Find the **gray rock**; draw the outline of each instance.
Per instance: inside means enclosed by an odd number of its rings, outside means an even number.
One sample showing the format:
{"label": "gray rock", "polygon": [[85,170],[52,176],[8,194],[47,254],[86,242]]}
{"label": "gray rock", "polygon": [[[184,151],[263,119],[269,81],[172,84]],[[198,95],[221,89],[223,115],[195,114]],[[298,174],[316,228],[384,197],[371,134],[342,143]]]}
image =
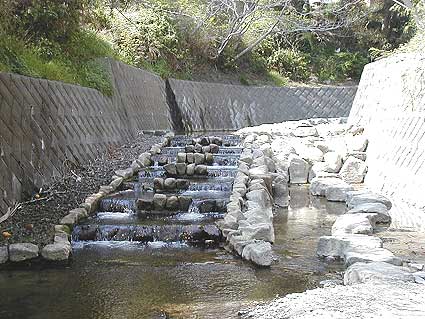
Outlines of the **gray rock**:
{"label": "gray rock", "polygon": [[72,250],[71,245],[66,243],[60,242],[61,243],[56,243],[47,245],[42,249],[41,254],[44,259],[52,261],[61,261],[68,260]]}
{"label": "gray rock", "polygon": [[186,174],[189,176],[191,176],[195,174],[195,169],[196,165],[194,164],[188,164],[186,170]]}
{"label": "gray rock", "polygon": [[317,129],[313,126],[299,126],[293,131],[294,136],[299,137],[305,137],[314,136],[318,136],[318,134]]}
{"label": "gray rock", "polygon": [[187,163],[191,164],[194,163],[195,159],[194,161],[194,153],[186,153],[186,159]]}
{"label": "gray rock", "polygon": [[68,225],[72,226],[82,219],[87,217],[88,215],[86,209],[82,208],[78,208],[71,210],[68,215],[67,215],[61,219],[60,224],[64,225]]}
{"label": "gray rock", "polygon": [[298,156],[296,155],[291,154],[289,158],[289,173],[290,183],[293,184],[303,184],[307,183],[308,179],[308,175],[311,167],[309,163]]}
{"label": "gray rock", "polygon": [[168,190],[172,190],[176,189],[176,179],[174,178],[166,178],[164,181],[164,188]]}
{"label": "gray rock", "polygon": [[194,162],[196,165],[203,164],[205,161],[205,155],[201,153],[195,153],[194,156]]}
{"label": "gray rock", "polygon": [[18,243],[16,244],[11,244],[9,247],[9,257],[10,261],[14,262],[18,262],[32,259],[38,257],[39,253],[39,249],[38,246],[30,243]]}
{"label": "gray rock", "polygon": [[383,204],[378,202],[376,203],[368,203],[370,202],[362,204],[356,206],[350,210],[345,213],[348,214],[368,213],[372,213],[376,214],[375,222],[378,223],[389,223],[391,222],[391,218],[389,215],[387,207]]}
{"label": "gray rock", "polygon": [[145,152],[140,155],[137,160],[141,167],[149,167],[152,163],[151,158],[151,154],[147,152]]}
{"label": "gray rock", "polygon": [[355,194],[351,195],[347,195],[347,205],[349,209],[352,209],[358,206],[363,204],[378,203],[384,204],[387,208],[387,209],[391,209],[392,205],[390,200],[384,196],[377,194],[369,192],[365,192],[361,193]]}
{"label": "gray rock", "polygon": [[273,192],[274,202],[277,206],[282,207],[288,207],[289,205],[289,193],[288,180],[287,176],[286,176],[279,174],[273,181],[272,188]]}
{"label": "gray rock", "polygon": [[253,190],[246,193],[246,198],[251,201],[253,201],[259,204],[260,207],[270,207],[271,205],[271,201],[270,196],[267,191],[268,190],[263,189],[259,189],[257,190]]}
{"label": "gray rock", "polygon": [[273,243],[275,239],[273,225],[269,223],[266,223],[262,224],[258,224],[241,227],[240,225],[239,229],[242,233],[243,236],[248,239],[254,239],[267,241]]}
{"label": "gray rock", "polygon": [[179,163],[186,163],[187,158],[186,153],[178,153],[176,157],[176,162]]}
{"label": "gray rock", "polygon": [[371,281],[382,281],[386,282],[391,281],[400,281],[415,282],[415,277],[409,271],[407,268],[397,266],[384,262],[375,262],[367,263],[357,262],[349,267],[345,272],[344,277],[344,285],[351,285],[361,283],[365,283]]}
{"label": "gray rock", "polygon": [[193,145],[186,145],[185,148],[185,152],[188,153],[194,153],[195,151],[195,146]]}
{"label": "gray rock", "polygon": [[187,164],[185,163],[179,163],[175,164],[176,166],[177,174],[181,176],[185,175],[186,174]]}
{"label": "gray rock", "polygon": [[218,153],[219,151],[219,146],[216,144],[210,144],[210,152],[214,154]]}
{"label": "gray rock", "polygon": [[311,183],[314,178],[317,177],[321,177],[334,176],[329,174],[331,173],[326,172],[327,168],[327,164],[324,162],[317,162],[315,163],[314,163],[309,172],[308,178],[308,182]]}
{"label": "gray rock", "polygon": [[354,188],[350,185],[342,181],[341,182],[341,183],[335,185],[331,185],[325,189],[325,197],[326,197],[328,201],[332,201],[345,202],[346,196],[347,196],[347,192],[352,191]]}
{"label": "gray rock", "polygon": [[179,204],[181,210],[183,211],[187,211],[189,208],[192,202],[192,198],[187,196],[178,196]]}
{"label": "gray rock", "polygon": [[150,152],[150,153],[154,155],[156,154],[160,154],[161,152],[161,146],[157,144],[155,144],[151,147]]}
{"label": "gray rock", "polygon": [[256,167],[251,167],[249,170],[249,174],[252,175],[264,175],[268,173],[268,166],[266,165],[260,165]]}
{"label": "gray rock", "polygon": [[358,247],[346,251],[344,257],[346,268],[357,262],[375,262],[377,261],[389,263],[398,266],[402,266],[402,260],[398,257],[394,256],[392,252],[386,249],[382,248],[368,248]]}
{"label": "gray rock", "polygon": [[179,201],[177,196],[171,196],[167,198],[165,207],[170,210],[177,210],[179,207]]}
{"label": "gray rock", "polygon": [[208,165],[212,165],[214,161],[214,157],[212,153],[205,153],[205,163]]}
{"label": "gray rock", "polygon": [[197,165],[195,168],[195,174],[200,175],[207,175],[208,173],[208,171],[207,166],[203,165]]}
{"label": "gray rock", "polygon": [[7,246],[0,246],[0,264],[3,264],[7,262],[9,258],[9,255]]}
{"label": "gray rock", "polygon": [[164,189],[164,179],[162,178],[154,178],[154,189],[156,190],[160,190]]}
{"label": "gray rock", "polygon": [[351,156],[347,158],[341,169],[339,174],[343,180],[347,182],[348,183],[356,184],[357,183],[362,183],[366,175],[367,171],[367,167],[366,163],[354,157]]}
{"label": "gray rock", "polygon": [[347,153],[348,158],[350,156],[351,156],[363,161],[366,161],[367,157],[367,156],[366,152],[351,152]]}
{"label": "gray rock", "polygon": [[332,234],[333,236],[349,234],[372,234],[374,228],[373,219],[376,215],[368,213],[370,214],[346,214],[338,216],[338,217],[332,227]]}
{"label": "gray rock", "polygon": [[373,248],[382,248],[382,242],[379,238],[371,236],[355,234],[348,234],[350,235],[336,236],[323,236],[319,238],[317,253],[318,257],[330,257],[343,258],[346,251],[351,250],[358,247]]}
{"label": "gray rock", "polygon": [[166,156],[159,156],[157,162],[158,160],[158,165],[161,166],[165,166],[168,162],[168,157]]}
{"label": "gray rock", "polygon": [[342,163],[342,158],[338,153],[334,152],[329,152],[324,155],[324,159],[326,166],[326,171],[330,173],[338,173],[341,169],[343,162]]}
{"label": "gray rock", "polygon": [[198,143],[196,145],[195,143],[194,150],[197,154],[198,153],[202,153],[202,145]]}
{"label": "gray rock", "polygon": [[209,145],[207,146],[203,146],[202,149],[202,153],[210,153],[210,146]]}
{"label": "gray rock", "polygon": [[319,196],[326,196],[326,191],[329,187],[339,185],[343,182],[341,179],[333,177],[325,178],[319,177],[315,177],[311,182],[309,190],[312,195]]}
{"label": "gray rock", "polygon": [[155,194],[153,198],[154,209],[159,210],[160,210],[164,209],[167,201],[167,196],[164,194]]}
{"label": "gray rock", "polygon": [[267,267],[272,264],[272,249],[270,243],[261,241],[261,242],[250,243],[243,248],[242,257],[247,260],[249,260],[255,264],[260,266]]}
{"label": "gray rock", "polygon": [[190,182],[189,180],[183,179],[177,179],[176,182],[176,188],[179,189],[185,189],[189,188]]}
{"label": "gray rock", "polygon": [[347,147],[349,151],[361,152],[365,152],[368,144],[368,142],[367,138],[363,135],[354,135],[356,136],[349,137],[346,142],[347,143]]}
{"label": "gray rock", "polygon": [[175,163],[172,163],[164,165],[164,168],[166,172],[169,176],[177,176],[177,170],[176,165]]}
{"label": "gray rock", "polygon": [[134,173],[133,169],[129,168],[121,170],[119,170],[115,171],[115,175],[123,178],[126,179],[130,178]]}
{"label": "gray rock", "polygon": [[152,199],[148,199],[140,198],[136,200],[136,205],[137,209],[144,211],[150,211],[152,210],[154,205],[153,206],[153,201]]}

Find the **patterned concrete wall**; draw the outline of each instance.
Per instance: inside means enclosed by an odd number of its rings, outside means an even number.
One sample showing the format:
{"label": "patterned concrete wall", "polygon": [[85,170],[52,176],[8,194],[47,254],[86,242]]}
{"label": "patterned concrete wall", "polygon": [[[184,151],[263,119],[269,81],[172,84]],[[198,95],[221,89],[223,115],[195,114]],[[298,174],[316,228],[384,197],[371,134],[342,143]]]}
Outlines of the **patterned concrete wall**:
{"label": "patterned concrete wall", "polygon": [[247,126],[317,117],[341,117],[349,114],[356,91],[356,87],[322,87],[318,88],[300,87],[279,88],[275,87],[253,87],[185,81],[169,79],[169,81],[179,107],[185,130],[190,131],[227,130],[235,130]]}
{"label": "patterned concrete wall", "polygon": [[368,186],[389,196],[396,205],[391,210],[393,226],[425,230],[425,74],[425,55],[399,55],[370,64],[365,68],[349,119],[349,123],[360,124],[364,126],[370,140],[369,146],[367,151],[369,170],[366,180]]}
{"label": "patterned concrete wall", "polygon": [[54,175],[60,173],[65,160],[76,162],[86,162],[93,159],[108,148],[131,139],[139,129],[169,129],[168,114],[164,83],[158,76],[132,68],[117,62],[111,62],[111,69],[116,87],[115,95],[111,100],[95,90],[53,81],[31,78],[12,74],[0,73],[0,212],[5,213],[9,205],[21,200],[22,194],[29,194],[40,187]]}

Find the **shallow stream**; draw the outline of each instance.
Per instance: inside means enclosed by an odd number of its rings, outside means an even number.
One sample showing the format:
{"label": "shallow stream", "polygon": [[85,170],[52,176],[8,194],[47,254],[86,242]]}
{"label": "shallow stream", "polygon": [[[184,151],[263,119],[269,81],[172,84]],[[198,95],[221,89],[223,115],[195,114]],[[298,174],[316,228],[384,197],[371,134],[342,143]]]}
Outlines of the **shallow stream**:
{"label": "shallow stream", "polygon": [[306,187],[292,187],[290,208],[277,211],[274,223],[276,238],[273,251],[279,258],[270,269],[258,269],[219,248],[210,249],[193,247],[174,243],[141,245],[125,241],[105,242],[91,245],[75,244],[72,262],[69,267],[37,270],[0,271],[0,318],[66,319],[71,318],[115,319],[120,318],[237,318],[237,310],[259,302],[316,287],[321,280],[337,278],[343,266],[333,263],[328,264],[315,256],[317,241],[320,236],[329,234],[334,218],[345,211],[345,204],[336,204],[310,196]]}

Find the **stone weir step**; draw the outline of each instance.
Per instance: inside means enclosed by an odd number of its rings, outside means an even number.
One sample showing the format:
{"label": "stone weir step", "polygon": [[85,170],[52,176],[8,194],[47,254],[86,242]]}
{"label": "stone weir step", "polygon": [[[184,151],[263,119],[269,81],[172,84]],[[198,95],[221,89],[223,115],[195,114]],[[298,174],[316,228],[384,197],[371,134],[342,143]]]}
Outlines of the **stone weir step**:
{"label": "stone weir step", "polygon": [[[221,153],[223,154],[217,153],[213,155],[211,166],[237,166],[240,155],[240,153],[237,154],[231,153],[226,148],[226,153]],[[172,153],[165,150],[164,153],[152,156],[153,163],[155,163],[154,167],[159,166],[163,166],[167,164],[176,162],[177,158],[177,154],[181,153],[182,155],[187,153],[180,152]]]}
{"label": "stone weir step", "polygon": [[[242,147],[235,146],[232,146],[228,147],[220,147],[218,151],[215,155],[219,155],[224,156],[228,155],[230,156],[235,155],[239,155],[242,153],[243,149]],[[166,147],[162,148],[161,153],[161,155],[170,156],[174,156],[174,157],[179,153],[183,153],[186,151],[186,147],[180,146],[176,146],[178,147]]]}
{"label": "stone weir step", "polygon": [[[218,177],[216,178],[225,177],[235,177],[237,173],[237,166],[206,166],[207,174],[205,175],[196,174],[192,175],[182,175],[177,177],[188,179],[196,179],[209,178]],[[141,170],[139,173],[139,180],[143,178],[154,178],[159,177],[164,178],[168,177],[165,169],[161,166],[153,166]]]}
{"label": "stone weir step", "polygon": [[235,135],[231,135],[209,136],[201,136],[201,137],[182,135],[176,135],[170,142],[170,146],[179,146],[194,145],[198,143],[202,145],[216,144],[220,146],[224,146],[226,147],[239,145],[241,140],[239,136]]}
{"label": "stone weir step", "polygon": [[126,241],[146,243],[151,242],[183,242],[194,245],[209,245],[214,244],[218,245],[223,239],[221,232],[216,225],[211,224],[203,225],[194,224],[190,225],[183,225],[173,224],[171,225],[80,225],[75,227],[72,234],[72,239],[74,242],[83,241]]}

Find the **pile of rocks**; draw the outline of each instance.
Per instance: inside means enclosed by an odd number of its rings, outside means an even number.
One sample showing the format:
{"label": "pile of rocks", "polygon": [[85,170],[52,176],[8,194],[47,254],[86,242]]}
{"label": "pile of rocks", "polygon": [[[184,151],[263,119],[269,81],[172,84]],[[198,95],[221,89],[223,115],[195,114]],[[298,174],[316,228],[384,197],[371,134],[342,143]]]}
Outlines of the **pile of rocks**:
{"label": "pile of rocks", "polygon": [[185,163],[199,165],[201,164],[205,164],[209,165],[213,164],[214,159],[213,154],[214,153],[178,153],[177,155],[176,162],[179,163]]}
{"label": "pile of rocks", "polygon": [[[237,254],[259,266],[270,266],[273,259],[271,244],[275,239],[273,224],[273,194],[277,193],[280,196],[288,196],[287,181],[287,175],[276,173],[276,169],[271,148],[269,135],[262,135],[250,134],[243,139],[243,151],[240,157],[237,174],[235,178],[232,194],[230,198],[230,202],[227,206],[227,215],[218,224],[228,242],[228,249],[235,251]],[[285,205],[288,201],[280,199],[279,203]]]}
{"label": "pile of rocks", "polygon": [[223,145],[223,141],[221,137],[213,136],[209,137],[207,136],[203,136],[205,137],[195,138],[193,139],[190,145],[185,146],[185,152],[188,153],[218,153],[219,149],[219,146]]}

